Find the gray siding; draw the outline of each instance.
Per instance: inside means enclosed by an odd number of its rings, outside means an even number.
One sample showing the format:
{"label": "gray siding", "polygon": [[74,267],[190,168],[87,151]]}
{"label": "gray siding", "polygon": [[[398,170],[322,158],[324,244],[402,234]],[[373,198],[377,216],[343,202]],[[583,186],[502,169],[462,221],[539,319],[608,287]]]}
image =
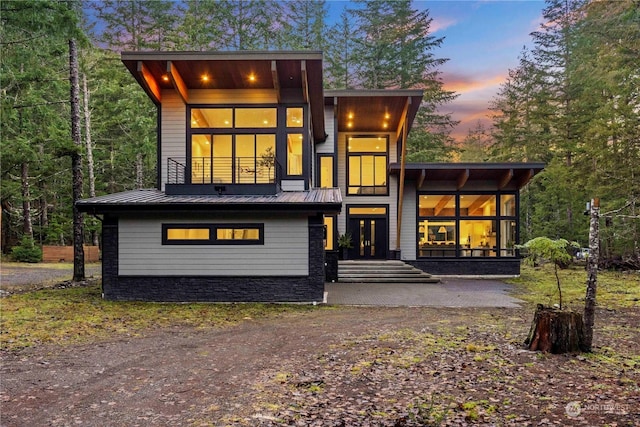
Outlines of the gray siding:
{"label": "gray siding", "polygon": [[[178,275],[199,276],[307,276],[309,271],[308,258],[309,245],[308,226],[308,219],[304,217],[283,216],[278,218],[268,218],[262,217],[223,219],[213,217],[196,219],[168,218],[139,219],[121,218],[119,222],[119,270],[118,275],[157,276],[173,276]],[[245,222],[264,223],[264,245],[162,245],[162,223],[199,223],[232,223]]]}
{"label": "gray siding", "polygon": [[401,242],[401,259],[406,260],[416,260],[416,228],[417,224],[416,209],[416,200],[415,181],[406,181],[404,190],[402,219]]}
{"label": "gray siding", "polygon": [[320,154],[330,154],[334,153],[335,149],[335,142],[334,133],[335,127],[334,110],[333,106],[325,106],[325,132],[328,136],[326,140],[322,143],[316,144],[316,152]]}
{"label": "gray siding", "polygon": [[305,181],[303,180],[283,180],[282,179],[281,184],[282,191],[304,191],[305,189]]}
{"label": "gray siding", "polygon": [[161,168],[162,191],[167,181],[167,158],[186,158],[186,107],[182,100],[176,92],[172,90],[164,90],[162,93],[162,105],[161,132],[162,150],[161,165],[157,166]]}

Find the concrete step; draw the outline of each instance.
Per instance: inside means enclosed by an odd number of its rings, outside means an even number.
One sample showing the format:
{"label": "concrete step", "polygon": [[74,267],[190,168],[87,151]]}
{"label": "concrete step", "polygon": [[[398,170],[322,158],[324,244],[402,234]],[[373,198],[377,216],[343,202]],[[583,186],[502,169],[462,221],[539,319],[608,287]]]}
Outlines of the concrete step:
{"label": "concrete step", "polygon": [[362,283],[366,282],[377,283],[438,283],[440,279],[401,261],[395,260],[368,260],[364,261],[347,260],[343,261],[339,261],[338,270],[338,281],[349,283]]}

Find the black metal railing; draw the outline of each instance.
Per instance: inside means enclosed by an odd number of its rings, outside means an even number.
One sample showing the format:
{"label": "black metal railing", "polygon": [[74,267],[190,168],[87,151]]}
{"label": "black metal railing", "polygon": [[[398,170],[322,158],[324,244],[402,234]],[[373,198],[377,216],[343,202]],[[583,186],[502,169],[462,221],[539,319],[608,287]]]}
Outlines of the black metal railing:
{"label": "black metal railing", "polygon": [[192,157],[190,162],[185,158],[167,158],[167,184],[267,184],[277,182],[283,169],[275,157]]}

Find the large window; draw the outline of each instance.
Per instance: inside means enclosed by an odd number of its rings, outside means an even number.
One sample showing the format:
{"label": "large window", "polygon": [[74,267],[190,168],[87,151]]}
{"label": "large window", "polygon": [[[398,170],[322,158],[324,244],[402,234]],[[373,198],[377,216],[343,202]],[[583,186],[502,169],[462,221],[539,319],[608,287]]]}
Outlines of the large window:
{"label": "large window", "polygon": [[276,167],[275,157],[276,147],[277,107],[249,107],[235,108],[220,108],[194,108],[190,109],[191,143],[191,156],[190,163],[192,184],[209,184],[213,183],[244,184],[271,183],[275,181]]}
{"label": "large window", "polygon": [[348,137],[347,146],[348,187],[347,192],[350,195],[388,195],[387,177],[388,149],[388,137],[360,136],[353,137]]}
{"label": "large window", "polygon": [[264,224],[250,224],[162,224],[162,245],[264,245]]}
{"label": "large window", "polygon": [[419,194],[418,199],[418,257],[515,257],[514,247],[517,237],[516,194]]}

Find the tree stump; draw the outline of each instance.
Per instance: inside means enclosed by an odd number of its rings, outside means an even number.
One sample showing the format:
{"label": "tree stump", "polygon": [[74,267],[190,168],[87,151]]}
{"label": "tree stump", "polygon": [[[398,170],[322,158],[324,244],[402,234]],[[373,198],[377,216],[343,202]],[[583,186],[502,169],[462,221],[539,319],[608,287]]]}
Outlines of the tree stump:
{"label": "tree stump", "polygon": [[582,314],[576,312],[560,310],[538,304],[530,330],[529,334],[524,344],[528,345],[529,350],[536,351],[550,352],[554,354],[558,354],[583,351],[584,339],[584,328]]}

